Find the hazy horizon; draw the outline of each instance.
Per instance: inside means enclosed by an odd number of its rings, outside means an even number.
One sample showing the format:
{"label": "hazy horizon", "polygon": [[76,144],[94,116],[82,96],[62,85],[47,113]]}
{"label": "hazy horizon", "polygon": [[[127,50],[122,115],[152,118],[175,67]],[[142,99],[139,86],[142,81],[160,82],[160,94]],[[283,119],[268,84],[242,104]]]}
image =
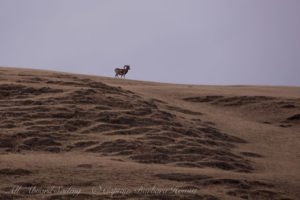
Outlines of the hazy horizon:
{"label": "hazy horizon", "polygon": [[132,67],[125,78],[138,80],[188,84],[227,85],[269,85],[300,86],[300,21],[300,1],[294,0],[281,1],[277,0],[259,0],[249,1],[229,0],[225,1],[171,0],[128,0],[124,1],[94,0],[29,0],[25,1],[11,0],[0,0],[0,66],[40,69],[52,70],[75,73],[114,77],[113,69],[128,64]]}

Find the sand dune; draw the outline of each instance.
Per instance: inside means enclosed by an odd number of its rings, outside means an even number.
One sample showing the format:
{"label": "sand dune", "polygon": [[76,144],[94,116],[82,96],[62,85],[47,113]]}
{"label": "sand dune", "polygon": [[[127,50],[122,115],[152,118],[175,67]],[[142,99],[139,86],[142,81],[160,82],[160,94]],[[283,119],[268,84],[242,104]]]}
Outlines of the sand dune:
{"label": "sand dune", "polygon": [[0,175],[1,179],[0,192],[0,199],[204,199],[208,200],[225,199],[272,199],[276,200],[299,199],[300,175],[300,87],[234,86],[205,86],[156,83],[37,70],[9,68],[1,67],[0,72]]}

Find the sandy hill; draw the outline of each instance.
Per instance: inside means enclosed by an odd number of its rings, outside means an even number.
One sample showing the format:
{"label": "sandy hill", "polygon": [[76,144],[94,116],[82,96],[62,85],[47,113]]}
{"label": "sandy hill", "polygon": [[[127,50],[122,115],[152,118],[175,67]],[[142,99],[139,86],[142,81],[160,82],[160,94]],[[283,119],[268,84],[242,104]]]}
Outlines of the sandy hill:
{"label": "sandy hill", "polygon": [[202,199],[206,200],[241,199],[270,199],[275,200],[300,199],[300,142],[299,138],[300,126],[300,87],[232,86],[210,86],[166,84],[37,70],[8,68],[1,67],[0,73],[0,199],[165,199]]}

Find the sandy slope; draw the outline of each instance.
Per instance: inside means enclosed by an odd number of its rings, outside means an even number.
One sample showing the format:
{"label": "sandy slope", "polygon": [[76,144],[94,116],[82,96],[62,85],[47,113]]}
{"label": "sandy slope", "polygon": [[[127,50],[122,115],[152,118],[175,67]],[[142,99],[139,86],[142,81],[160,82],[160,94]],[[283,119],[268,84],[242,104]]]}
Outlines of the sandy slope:
{"label": "sandy slope", "polygon": [[90,76],[48,71],[6,68],[0,68],[0,199],[211,199],[300,199],[300,142],[299,138],[300,122],[300,87],[230,86],[209,86],[166,84]]}

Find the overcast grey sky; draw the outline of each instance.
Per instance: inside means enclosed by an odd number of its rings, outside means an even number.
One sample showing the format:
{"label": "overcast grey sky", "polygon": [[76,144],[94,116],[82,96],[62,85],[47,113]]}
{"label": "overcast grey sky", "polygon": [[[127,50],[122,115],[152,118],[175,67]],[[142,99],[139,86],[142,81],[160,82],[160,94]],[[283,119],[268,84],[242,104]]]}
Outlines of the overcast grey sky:
{"label": "overcast grey sky", "polygon": [[289,85],[300,86],[300,0],[0,0],[0,66],[20,67],[46,69],[104,76],[114,76],[113,69],[127,64],[131,65],[132,70],[128,73],[127,78],[132,79],[179,83],[206,84],[244,84],[267,85]]}

